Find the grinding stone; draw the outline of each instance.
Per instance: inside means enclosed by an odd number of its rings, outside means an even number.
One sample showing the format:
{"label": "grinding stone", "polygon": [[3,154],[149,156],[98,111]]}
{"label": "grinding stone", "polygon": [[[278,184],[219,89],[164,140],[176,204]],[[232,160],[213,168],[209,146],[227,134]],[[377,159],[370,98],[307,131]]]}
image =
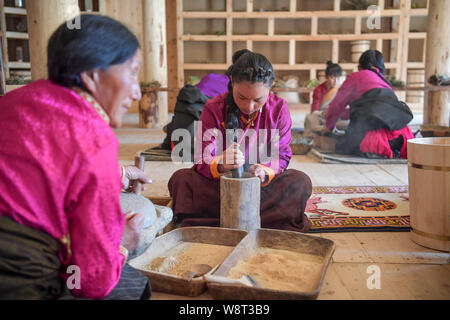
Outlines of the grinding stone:
{"label": "grinding stone", "polygon": [[154,205],[157,213],[157,218],[155,223],[150,227],[142,230],[141,237],[139,245],[137,249],[129,253],[128,259],[132,259],[144,253],[154,240],[161,231],[163,231],[166,226],[172,221],[173,217],[173,213],[172,209],[168,207],[158,206]]}
{"label": "grinding stone", "polygon": [[143,214],[144,216],[144,221],[143,230],[151,226],[156,222],[157,216],[156,212],[155,207],[151,201],[143,196],[132,193],[121,193],[120,200],[121,206],[123,213],[133,212]]}

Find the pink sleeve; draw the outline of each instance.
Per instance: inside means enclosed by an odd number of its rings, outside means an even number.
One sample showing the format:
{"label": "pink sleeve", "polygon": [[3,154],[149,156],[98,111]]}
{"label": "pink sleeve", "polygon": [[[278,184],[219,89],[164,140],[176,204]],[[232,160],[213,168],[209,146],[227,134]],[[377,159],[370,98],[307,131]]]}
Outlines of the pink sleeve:
{"label": "pink sleeve", "polygon": [[124,256],[120,254],[120,244],[124,226],[124,218],[120,205],[120,182],[119,167],[117,161],[117,153],[112,145],[89,157],[89,161],[84,164],[78,172],[71,184],[66,201],[66,209],[68,213],[71,250],[72,255],[69,264],[78,266],[81,274],[81,288],[72,290],[75,296],[96,299],[104,298],[112,291],[119,281],[124,261]]}
{"label": "pink sleeve", "polygon": [[285,170],[289,165],[290,161],[292,157],[292,152],[290,146],[291,141],[292,137],[291,135],[292,121],[291,117],[287,103],[283,99],[283,103],[276,125],[276,129],[278,130],[279,134],[278,149],[279,147],[279,157],[278,161],[273,161],[266,163],[260,163],[263,165],[273,170],[275,174],[279,174]]}
{"label": "pink sleeve", "polygon": [[314,111],[318,111],[320,110],[320,106],[322,97],[321,91],[322,93],[321,86],[318,86],[313,92],[313,102],[311,108],[311,113],[313,113]]}
{"label": "pink sleeve", "polygon": [[205,105],[200,118],[201,129],[199,126],[196,133],[196,140],[201,142],[201,148],[197,148],[195,159],[195,167],[197,172],[210,179],[219,179],[217,168],[220,158],[216,156],[221,156],[223,152],[223,146],[226,142],[222,141],[222,130],[219,130],[221,124],[219,124],[220,120],[216,119],[212,111]]}
{"label": "pink sleeve", "polygon": [[349,75],[346,80],[337,92],[336,96],[331,103],[328,110],[326,118],[326,126],[329,130],[333,130],[339,118],[344,115],[345,110],[347,105],[348,105],[352,102],[355,89],[354,77],[353,75]]}

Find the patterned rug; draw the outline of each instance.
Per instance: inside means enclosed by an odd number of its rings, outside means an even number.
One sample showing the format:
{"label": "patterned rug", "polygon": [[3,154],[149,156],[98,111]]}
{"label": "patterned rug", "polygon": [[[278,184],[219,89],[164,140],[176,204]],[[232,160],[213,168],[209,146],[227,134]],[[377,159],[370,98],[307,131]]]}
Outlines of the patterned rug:
{"label": "patterned rug", "polygon": [[409,199],[408,186],[370,187],[365,186],[363,187],[313,187],[313,194],[308,202],[305,212],[313,224],[310,232],[315,233],[331,232],[386,231],[410,231]]}

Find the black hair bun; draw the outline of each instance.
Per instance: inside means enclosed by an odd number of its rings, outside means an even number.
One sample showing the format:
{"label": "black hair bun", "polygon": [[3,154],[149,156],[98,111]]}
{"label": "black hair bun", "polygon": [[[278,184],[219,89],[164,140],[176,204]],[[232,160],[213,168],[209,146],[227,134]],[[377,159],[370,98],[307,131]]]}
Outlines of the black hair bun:
{"label": "black hair bun", "polygon": [[326,62],[327,66],[332,66],[334,64],[331,60],[327,60]]}
{"label": "black hair bun", "polygon": [[233,57],[232,58],[232,63],[235,64],[239,58],[243,55],[247,53],[251,53],[251,51],[247,49],[243,49],[241,50],[240,50],[234,53]]}

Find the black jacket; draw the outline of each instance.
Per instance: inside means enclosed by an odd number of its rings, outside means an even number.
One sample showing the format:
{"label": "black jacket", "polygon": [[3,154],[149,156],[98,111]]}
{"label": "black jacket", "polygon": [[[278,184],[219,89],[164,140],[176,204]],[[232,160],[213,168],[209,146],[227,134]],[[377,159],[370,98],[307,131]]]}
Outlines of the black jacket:
{"label": "black jacket", "polygon": [[[185,129],[189,131],[191,135],[191,154],[193,159],[194,153],[194,138],[195,134],[194,129],[194,122],[199,120],[204,106],[208,100],[208,97],[203,94],[197,87],[187,84],[180,91],[177,97],[177,101],[174,112],[174,116],[171,123],[168,124],[166,137],[161,147],[164,149],[171,150],[171,139],[173,131],[177,129]],[[180,142],[174,142],[175,145]]]}
{"label": "black jacket", "polygon": [[340,138],[336,146],[336,152],[346,154],[360,154],[360,145],[365,136],[368,131],[377,130],[387,128],[392,131],[402,129],[408,125],[414,117],[409,107],[404,102],[399,101],[393,90],[384,88],[376,88],[368,91],[350,105],[350,123],[345,135]]}
{"label": "black jacket", "polygon": [[359,121],[361,119],[366,119],[370,118],[374,121],[378,121],[388,128],[392,131],[402,129],[410,123],[413,118],[413,115],[409,107],[403,102],[399,101],[393,90],[384,88],[378,88],[367,91],[358,99],[351,104],[350,109],[350,116],[351,122]]}

